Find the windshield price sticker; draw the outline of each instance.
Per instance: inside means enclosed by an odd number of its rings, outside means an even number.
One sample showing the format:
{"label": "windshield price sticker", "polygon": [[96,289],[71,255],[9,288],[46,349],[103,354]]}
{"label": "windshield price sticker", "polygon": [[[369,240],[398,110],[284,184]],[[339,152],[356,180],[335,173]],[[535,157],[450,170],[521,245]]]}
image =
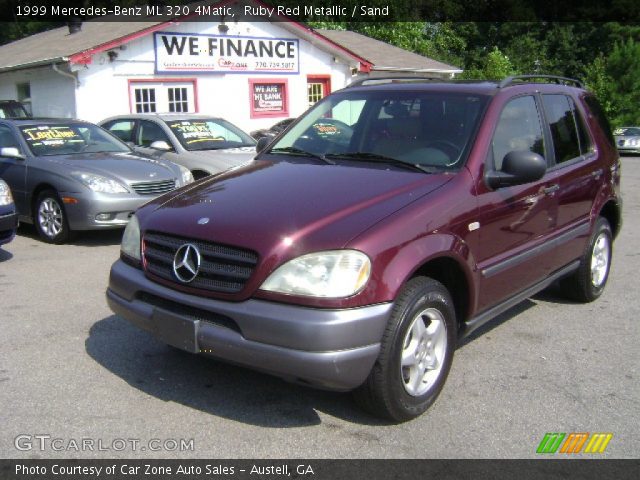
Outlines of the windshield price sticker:
{"label": "windshield price sticker", "polygon": [[83,138],[77,132],[66,126],[39,126],[35,127],[22,129],[25,136],[25,139],[34,145],[62,145],[66,143],[84,142]]}
{"label": "windshield price sticker", "polygon": [[174,131],[179,132],[188,144],[206,141],[225,141],[225,138],[219,136],[215,136],[208,126],[206,122],[189,122],[184,121],[170,125],[170,126]]}

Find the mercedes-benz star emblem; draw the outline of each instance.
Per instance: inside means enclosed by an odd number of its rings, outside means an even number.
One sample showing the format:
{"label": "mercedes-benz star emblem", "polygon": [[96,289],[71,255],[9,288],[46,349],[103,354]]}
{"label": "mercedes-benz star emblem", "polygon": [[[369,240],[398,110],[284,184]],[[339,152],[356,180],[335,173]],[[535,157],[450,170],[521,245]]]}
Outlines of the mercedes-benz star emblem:
{"label": "mercedes-benz star emblem", "polygon": [[195,245],[188,243],[189,244],[184,244],[176,251],[173,262],[173,271],[178,280],[184,283],[189,283],[195,279],[199,271],[201,263],[201,256],[199,250]]}

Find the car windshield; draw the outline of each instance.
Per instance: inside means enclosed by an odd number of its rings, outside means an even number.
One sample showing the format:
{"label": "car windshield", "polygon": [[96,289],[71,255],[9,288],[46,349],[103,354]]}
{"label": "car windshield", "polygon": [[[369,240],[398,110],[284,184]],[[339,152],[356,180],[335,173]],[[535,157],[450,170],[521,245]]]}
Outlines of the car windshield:
{"label": "car windshield", "polygon": [[623,127],[619,128],[614,131],[614,135],[623,136],[640,136],[640,128],[636,127]]}
{"label": "car windshield", "polygon": [[65,155],[70,155],[82,153],[123,152],[131,152],[130,148],[99,127],[86,123],[52,124],[42,123],[22,126],[20,130],[34,156]]}
{"label": "car windshield", "polygon": [[247,134],[227,121],[220,119],[191,119],[187,120],[178,120],[166,122],[184,148],[190,151],[213,150],[242,147],[254,147],[256,142]]}
{"label": "car windshield", "polygon": [[19,104],[8,103],[0,105],[0,118],[28,118],[29,116],[23,106]]}
{"label": "car windshield", "polygon": [[423,170],[460,168],[463,162],[487,100],[486,96],[473,94],[417,91],[380,90],[374,91],[351,91],[347,89],[316,104],[291,130],[269,149],[267,153],[301,156],[305,154],[335,161],[346,160],[395,164],[399,166],[403,163],[419,167]]}

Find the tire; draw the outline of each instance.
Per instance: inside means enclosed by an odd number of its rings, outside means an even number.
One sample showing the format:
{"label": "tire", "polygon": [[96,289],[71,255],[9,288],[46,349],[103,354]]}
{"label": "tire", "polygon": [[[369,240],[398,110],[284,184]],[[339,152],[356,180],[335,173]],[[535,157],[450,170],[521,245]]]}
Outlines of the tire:
{"label": "tire", "polygon": [[408,421],[424,413],[433,403],[442,389],[450,369],[457,340],[455,312],[453,302],[448,291],[441,283],[426,277],[416,277],[409,281],[397,298],[382,340],[380,354],[365,383],[354,391],[354,398],[361,407],[376,416],[398,422]]}
{"label": "tire", "polygon": [[34,208],[34,223],[41,238],[48,243],[59,244],[65,243],[70,237],[70,232],[64,207],[62,202],[56,192],[52,190],[45,190],[39,194],[36,200]]}
{"label": "tire", "polygon": [[591,302],[597,299],[603,292],[609,276],[612,254],[612,233],[608,221],[602,217],[598,217],[586,250],[580,260],[580,267],[571,275],[560,281],[561,292],[570,299],[583,303]]}

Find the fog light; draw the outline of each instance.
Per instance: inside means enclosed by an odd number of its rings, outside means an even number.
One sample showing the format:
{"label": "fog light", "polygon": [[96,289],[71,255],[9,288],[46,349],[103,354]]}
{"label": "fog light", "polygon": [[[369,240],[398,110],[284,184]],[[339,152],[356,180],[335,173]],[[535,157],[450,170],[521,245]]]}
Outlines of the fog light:
{"label": "fog light", "polygon": [[111,220],[114,218],[114,214],[110,213],[99,213],[101,214],[97,214],[95,218],[96,218],[97,221],[106,221]]}

